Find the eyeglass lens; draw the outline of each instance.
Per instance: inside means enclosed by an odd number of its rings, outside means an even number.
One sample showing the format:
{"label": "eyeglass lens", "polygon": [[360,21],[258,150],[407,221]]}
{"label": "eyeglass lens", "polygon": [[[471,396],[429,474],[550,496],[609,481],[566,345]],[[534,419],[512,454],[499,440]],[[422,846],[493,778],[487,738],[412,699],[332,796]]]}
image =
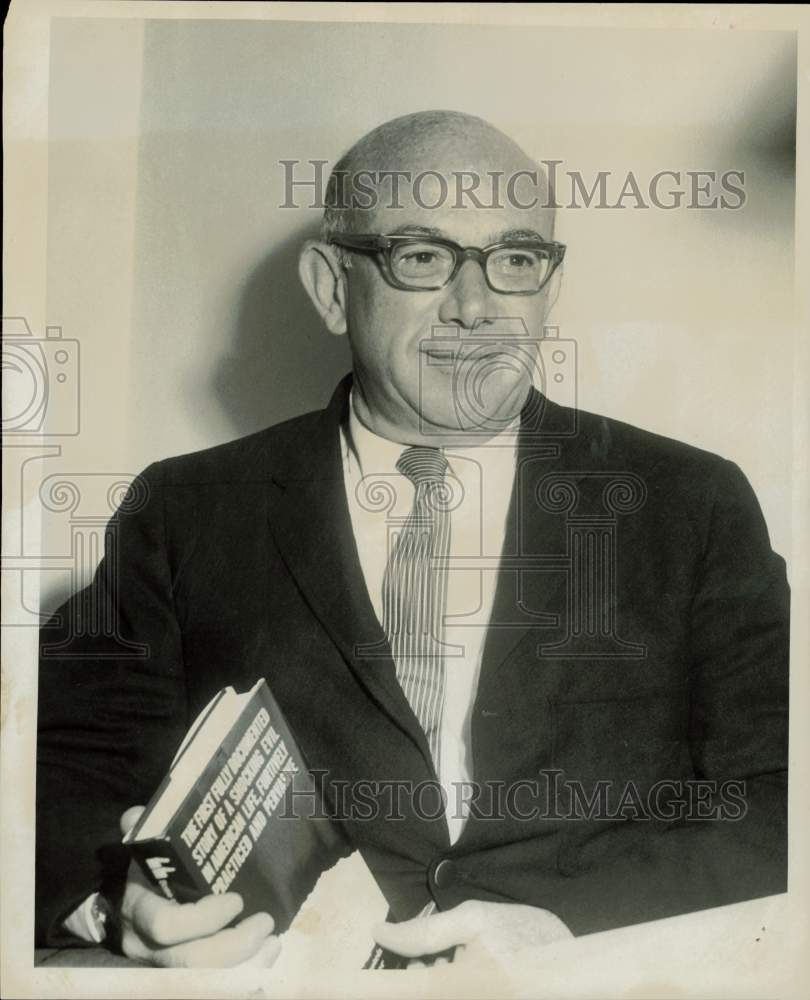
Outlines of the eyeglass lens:
{"label": "eyeglass lens", "polygon": [[[448,280],[454,269],[456,256],[451,248],[427,240],[395,246],[391,252],[390,266],[397,281],[415,288],[439,287]],[[489,253],[486,259],[486,271],[489,282],[494,288],[507,292],[525,292],[539,289],[551,268],[550,255],[544,251],[513,245],[500,248]]]}

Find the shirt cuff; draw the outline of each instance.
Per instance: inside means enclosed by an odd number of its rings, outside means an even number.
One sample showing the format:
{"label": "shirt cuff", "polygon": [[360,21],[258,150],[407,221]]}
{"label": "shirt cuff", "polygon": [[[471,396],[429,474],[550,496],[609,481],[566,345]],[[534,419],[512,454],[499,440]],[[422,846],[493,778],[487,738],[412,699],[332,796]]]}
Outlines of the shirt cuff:
{"label": "shirt cuff", "polygon": [[95,892],[86,898],[63,922],[63,927],[71,933],[84,940],[92,943],[99,944],[103,942],[106,936],[103,923],[97,918],[99,893]]}

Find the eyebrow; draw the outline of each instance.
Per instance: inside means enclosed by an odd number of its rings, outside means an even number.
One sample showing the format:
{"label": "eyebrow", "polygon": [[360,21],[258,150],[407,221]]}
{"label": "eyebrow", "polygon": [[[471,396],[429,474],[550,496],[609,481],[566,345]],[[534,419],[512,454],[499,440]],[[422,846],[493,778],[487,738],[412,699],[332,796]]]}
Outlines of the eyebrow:
{"label": "eyebrow", "polygon": [[440,229],[434,227],[430,227],[414,224],[404,224],[391,231],[388,235],[422,235],[445,239],[449,238],[445,232]]}
{"label": "eyebrow", "polygon": [[[404,224],[389,232],[388,235],[420,235],[442,239],[451,240],[450,236],[444,231],[438,228],[424,226],[416,224]],[[492,244],[511,241],[529,240],[545,242],[546,238],[535,230],[518,228],[502,232],[488,242]]]}
{"label": "eyebrow", "polygon": [[500,234],[499,241],[516,240],[532,240],[545,241],[545,237],[535,230],[529,229],[512,229],[504,232]]}

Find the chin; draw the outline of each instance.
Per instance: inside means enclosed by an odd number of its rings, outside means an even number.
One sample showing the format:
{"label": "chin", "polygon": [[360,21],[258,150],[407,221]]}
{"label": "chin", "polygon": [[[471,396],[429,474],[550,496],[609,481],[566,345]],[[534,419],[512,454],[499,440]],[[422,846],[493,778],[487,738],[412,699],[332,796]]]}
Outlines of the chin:
{"label": "chin", "polygon": [[483,434],[491,436],[503,430],[519,416],[531,388],[531,380],[525,371],[516,372],[513,366],[497,368],[491,365],[485,370],[480,366],[470,365],[469,367],[459,366],[451,377],[430,386],[430,393],[422,396],[416,408],[419,415],[419,432],[426,438],[458,434]]}
{"label": "chin", "polygon": [[455,398],[456,419],[464,429],[486,429],[495,432],[504,428],[519,416],[530,390],[531,382],[525,378],[515,378],[511,372],[508,377],[495,374],[477,381],[469,379],[457,387]]}

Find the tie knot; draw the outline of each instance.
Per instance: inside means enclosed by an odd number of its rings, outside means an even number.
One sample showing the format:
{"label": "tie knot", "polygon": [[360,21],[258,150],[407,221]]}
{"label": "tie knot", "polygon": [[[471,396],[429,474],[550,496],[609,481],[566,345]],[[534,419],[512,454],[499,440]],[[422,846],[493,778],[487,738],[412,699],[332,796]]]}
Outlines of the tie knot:
{"label": "tie knot", "polygon": [[438,448],[423,446],[413,446],[406,449],[399,458],[396,464],[397,469],[417,486],[423,483],[443,482],[449,463]]}

